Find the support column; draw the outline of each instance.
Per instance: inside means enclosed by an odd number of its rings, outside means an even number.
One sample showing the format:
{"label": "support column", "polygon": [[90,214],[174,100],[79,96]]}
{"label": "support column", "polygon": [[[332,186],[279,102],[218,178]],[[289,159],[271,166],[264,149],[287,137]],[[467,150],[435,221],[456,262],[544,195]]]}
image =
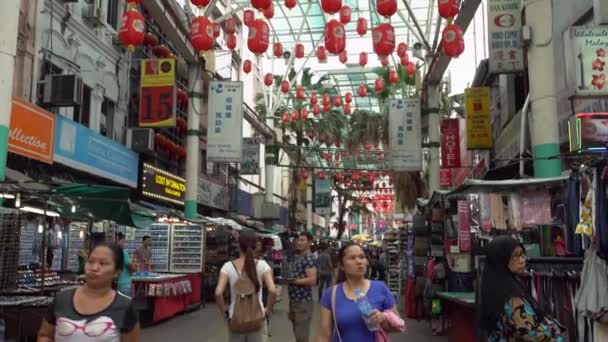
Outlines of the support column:
{"label": "support column", "polygon": [[274,169],[275,153],[275,149],[267,144],[265,147],[265,203],[274,203]]}
{"label": "support column", "polygon": [[440,121],[439,106],[440,94],[438,85],[429,85],[427,89],[428,93],[428,97],[427,104],[429,112],[428,113],[428,131],[430,151],[429,172],[429,195],[432,195],[433,192],[439,189],[439,179],[440,165],[439,156],[440,138],[439,131]]}
{"label": "support column", "polygon": [[18,24],[20,4],[20,0],[4,0],[0,2],[0,32],[2,32],[0,39],[0,77],[0,181],[5,181],[9,130],[12,107],[13,83],[15,60],[17,44]]}
{"label": "support column", "polygon": [[312,232],[313,225],[312,218],[312,189],[314,173],[314,169],[313,171],[307,179],[306,198],[306,231],[308,232]]}
{"label": "support column", "polygon": [[556,65],[553,41],[562,37],[553,37],[552,26],[553,17],[551,0],[540,0],[527,3],[525,10],[526,20],[532,31],[532,42],[528,50],[528,64],[530,88],[530,126],[532,149],[534,160],[534,175],[538,178],[555,177],[561,175],[561,164],[559,140],[559,123],[557,94],[555,74]]}
{"label": "support column", "polygon": [[[192,87],[193,91],[189,96],[190,99],[188,107],[188,126],[186,148],[186,194],[184,215],[186,219],[195,219],[198,215],[198,187],[199,167],[200,163],[199,134],[200,127],[199,118],[196,111],[200,111],[203,106],[201,94],[202,94],[203,81],[200,77],[199,79],[191,79],[189,83]],[[197,64],[191,64],[189,67],[189,76],[200,75],[196,70],[202,66]]]}

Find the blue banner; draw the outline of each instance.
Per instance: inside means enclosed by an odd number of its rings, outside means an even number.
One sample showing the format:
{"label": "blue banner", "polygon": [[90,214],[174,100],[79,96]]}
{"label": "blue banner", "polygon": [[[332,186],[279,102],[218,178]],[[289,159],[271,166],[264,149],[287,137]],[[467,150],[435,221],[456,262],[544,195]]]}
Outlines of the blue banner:
{"label": "blue banner", "polygon": [[91,130],[78,123],[58,115],[56,116],[54,161],[91,174],[106,178],[131,187],[136,188],[138,183],[138,154],[122,145]]}

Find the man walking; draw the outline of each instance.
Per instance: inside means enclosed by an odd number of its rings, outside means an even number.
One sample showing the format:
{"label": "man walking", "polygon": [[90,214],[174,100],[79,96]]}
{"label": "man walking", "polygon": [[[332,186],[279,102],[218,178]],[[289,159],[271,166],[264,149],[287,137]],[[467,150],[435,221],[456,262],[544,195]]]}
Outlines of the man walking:
{"label": "man walking", "polygon": [[320,301],[322,297],[323,293],[325,289],[331,286],[333,272],[333,268],[329,252],[329,248],[327,246],[323,246],[321,252],[319,253],[317,265],[318,265],[319,280],[318,295],[318,300]]}

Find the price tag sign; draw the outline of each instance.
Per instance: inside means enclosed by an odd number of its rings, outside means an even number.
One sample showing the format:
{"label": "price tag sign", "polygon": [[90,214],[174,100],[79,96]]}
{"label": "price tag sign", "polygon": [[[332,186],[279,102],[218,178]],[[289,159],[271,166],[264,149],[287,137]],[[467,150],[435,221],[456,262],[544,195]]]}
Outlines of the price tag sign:
{"label": "price tag sign", "polygon": [[170,127],[175,126],[176,120],[176,88],[175,65],[175,59],[144,59],[141,63],[141,82],[139,112],[139,127]]}

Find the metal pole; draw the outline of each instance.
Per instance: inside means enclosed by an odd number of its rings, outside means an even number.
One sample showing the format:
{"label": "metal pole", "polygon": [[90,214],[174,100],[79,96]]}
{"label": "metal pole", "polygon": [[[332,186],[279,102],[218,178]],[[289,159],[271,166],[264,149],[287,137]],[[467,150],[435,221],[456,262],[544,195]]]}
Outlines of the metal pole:
{"label": "metal pole", "polygon": [[308,232],[312,232],[312,226],[313,228],[312,219],[312,189],[314,173],[314,169],[312,169],[312,171],[307,180],[306,197],[306,231]]}
{"label": "metal pole", "polygon": [[427,50],[427,51],[431,51],[431,47],[426,38],[423,31],[422,30],[409,4],[406,0],[402,0],[407,10],[409,15],[413,22],[420,36],[421,40],[421,41],[425,46]]}
{"label": "metal pole", "polygon": [[428,116],[428,131],[430,151],[429,172],[429,192],[430,194],[439,189],[439,147],[440,143],[439,128],[440,121],[439,106],[439,95],[440,97],[439,85],[428,85],[428,107],[429,111]]}
{"label": "metal pole", "polygon": [[190,99],[188,109],[188,126],[186,146],[187,151],[186,158],[186,194],[184,215],[186,219],[196,219],[198,215],[198,187],[199,167],[200,163],[199,159],[200,155],[199,146],[199,134],[200,126],[199,117],[197,114],[197,107],[199,111],[203,106],[201,94],[203,85],[201,77],[202,73],[200,70],[201,66],[197,64],[189,64],[189,74],[191,77],[190,83],[192,86],[192,91],[189,95]]}

